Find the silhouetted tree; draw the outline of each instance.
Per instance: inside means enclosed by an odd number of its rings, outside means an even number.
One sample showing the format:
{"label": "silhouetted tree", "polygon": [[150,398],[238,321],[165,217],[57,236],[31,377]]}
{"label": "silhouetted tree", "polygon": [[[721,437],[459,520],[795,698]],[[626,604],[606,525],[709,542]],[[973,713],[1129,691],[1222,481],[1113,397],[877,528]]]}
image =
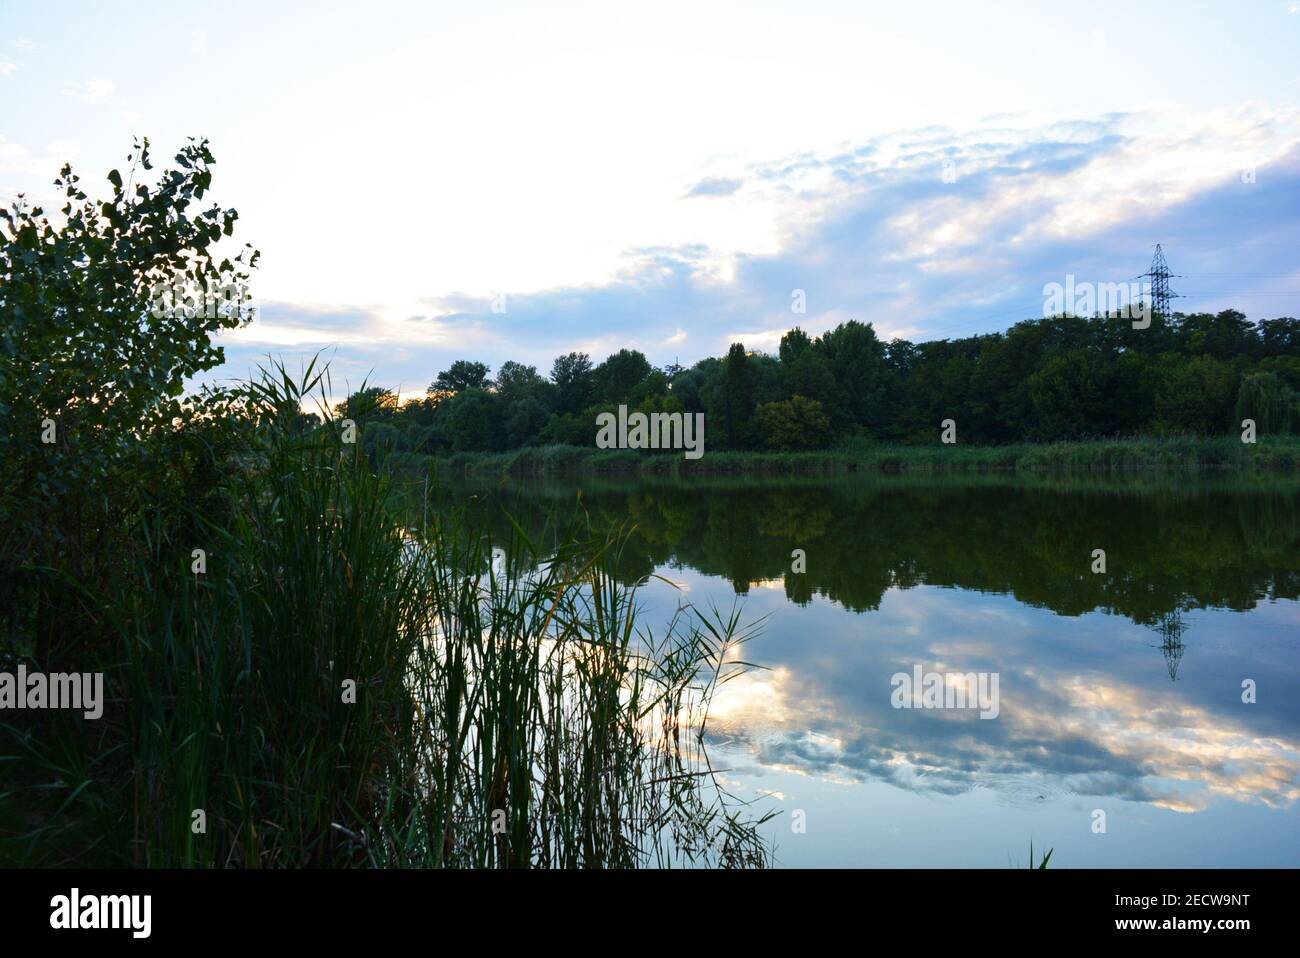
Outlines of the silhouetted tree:
{"label": "silhouetted tree", "polygon": [[572,352],[556,358],[553,364],[550,378],[557,391],[556,407],[559,412],[573,414],[586,407],[591,399],[593,366],[588,354],[580,352]]}
{"label": "silhouetted tree", "polygon": [[446,370],[442,371],[428,389],[429,393],[451,392],[457,393],[467,390],[485,388],[490,367],[482,363],[463,360],[457,360]]}

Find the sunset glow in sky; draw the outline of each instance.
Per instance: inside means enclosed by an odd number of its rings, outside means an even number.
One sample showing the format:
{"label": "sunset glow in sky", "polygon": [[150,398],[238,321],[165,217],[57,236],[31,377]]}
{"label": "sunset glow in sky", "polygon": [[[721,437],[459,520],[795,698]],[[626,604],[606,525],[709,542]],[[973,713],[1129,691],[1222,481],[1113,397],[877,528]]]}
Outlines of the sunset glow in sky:
{"label": "sunset glow in sky", "polygon": [[[455,358],[524,360],[547,370],[554,355],[581,348],[599,358],[625,345],[643,350],[655,364],[720,354],[732,340],[769,350],[792,324],[817,333],[851,317],[874,323],[881,336],[923,339],[992,331],[1042,313],[1042,286],[1071,274],[1096,282],[1126,281],[1147,268],[1155,242],[1164,243],[1184,310],[1243,309],[1253,320],[1300,313],[1300,13],[1295,3],[1026,3],[995,15],[968,3],[366,4],[231,3],[205,9],[164,4],[0,4],[0,196],[48,197],[59,165],[68,160],[92,185],[125,159],[133,135],[148,135],[160,160],[192,134],[212,141],[215,197],[242,214],[236,236],[264,252],[254,287],[261,318],[228,338],[226,376],[239,376],[268,351],[291,359],[327,348],[340,373],[418,391]],[[793,290],[806,291],[807,314],[791,314]]]}

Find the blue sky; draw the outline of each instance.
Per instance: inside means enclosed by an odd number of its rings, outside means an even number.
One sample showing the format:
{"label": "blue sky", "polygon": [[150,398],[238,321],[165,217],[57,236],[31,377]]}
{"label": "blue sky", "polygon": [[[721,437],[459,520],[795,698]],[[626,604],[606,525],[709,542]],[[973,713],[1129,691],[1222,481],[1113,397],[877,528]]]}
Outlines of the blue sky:
{"label": "blue sky", "polygon": [[[0,6],[0,196],[44,196],[64,160],[94,181],[122,162],[136,133],[167,155],[189,135],[209,137],[216,155],[215,198],[241,211],[239,238],[262,249],[255,324],[225,338],[229,360],[217,377],[239,376],[268,351],[291,360],[327,348],[338,374],[418,392],[455,358],[521,359],[547,370],[555,354],[582,348],[598,358],[629,345],[661,364],[720,354],[732,340],[769,350],[791,324],[819,332],[851,317],[874,323],[881,335],[923,339],[991,331],[1041,313],[1045,283],[1126,281],[1146,269],[1154,243],[1164,243],[1186,309],[1242,308],[1254,319],[1300,312],[1300,3],[948,3],[366,4],[235,2],[218,5],[3,2]],[[805,292],[806,314],[791,313],[793,291]]]}

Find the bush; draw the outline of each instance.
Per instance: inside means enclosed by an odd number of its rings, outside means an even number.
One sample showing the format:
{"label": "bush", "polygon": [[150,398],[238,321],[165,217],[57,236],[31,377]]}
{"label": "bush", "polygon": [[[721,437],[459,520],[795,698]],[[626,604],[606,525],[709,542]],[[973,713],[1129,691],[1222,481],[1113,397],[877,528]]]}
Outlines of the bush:
{"label": "bush", "polygon": [[819,448],[826,444],[830,429],[830,420],[820,402],[796,395],[787,400],[764,403],[757,407],[755,419],[761,442],[765,448],[777,451],[792,451]]}

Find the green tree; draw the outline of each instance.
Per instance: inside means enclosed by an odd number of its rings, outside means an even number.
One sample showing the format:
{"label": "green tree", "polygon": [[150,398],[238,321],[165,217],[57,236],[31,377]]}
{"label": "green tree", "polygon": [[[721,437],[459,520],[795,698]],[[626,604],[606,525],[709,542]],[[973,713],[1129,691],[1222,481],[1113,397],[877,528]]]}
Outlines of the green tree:
{"label": "green tree", "polygon": [[1300,390],[1300,355],[1279,355],[1269,357],[1261,361],[1257,367],[1259,371],[1276,373],[1284,383],[1294,390]]}
{"label": "green tree", "polygon": [[1288,317],[1271,320],[1261,320],[1258,325],[1262,349],[1267,356],[1287,355],[1300,358],[1300,320]]}
{"label": "green tree", "polygon": [[581,352],[572,352],[554,359],[550,377],[557,390],[556,409],[563,414],[574,414],[585,408],[590,403],[593,387],[592,364],[588,355]]}
{"label": "green tree", "polygon": [[681,401],[687,412],[707,412],[705,397],[711,393],[717,378],[721,375],[722,361],[714,357],[709,357],[698,362],[689,369],[678,372],[672,379],[672,393]]}
{"label": "green tree", "polygon": [[1184,317],[1177,323],[1177,333],[1185,353],[1194,356],[1207,356],[1218,359],[1229,360],[1241,356],[1254,356],[1262,346],[1256,327],[1241,312],[1234,310],[1225,310],[1217,314],[1195,314]]}
{"label": "green tree", "polygon": [[441,371],[428,389],[428,393],[457,393],[469,390],[486,388],[489,368],[486,364],[464,360],[456,360],[447,370]]}
{"label": "green tree", "polygon": [[191,467],[202,459],[210,476],[214,437],[225,421],[204,411],[225,401],[211,391],[186,402],[181,397],[188,379],[223,362],[225,351],[211,340],[215,333],[240,326],[252,318],[243,291],[260,254],[245,246],[232,256],[226,246],[239,214],[205,202],[215,160],[206,141],[191,140],[174,157],[175,166],[155,175],[148,139],[135,143],[125,176],[116,169],[107,174],[112,193],[104,200],[91,199],[68,165],[54,182],[65,199],[58,222],[21,198],[0,213],[0,489],[0,550],[12,562],[39,552],[89,556],[91,551],[64,550],[68,540],[90,535],[103,544],[132,522],[138,500],[171,494],[182,503],[203,495]]}
{"label": "green tree", "polygon": [[1152,367],[1154,403],[1153,427],[1158,433],[1170,434],[1222,435],[1231,427],[1237,389],[1236,374],[1231,363],[1206,356],[1189,358],[1168,354]]}
{"label": "green tree", "polygon": [[669,378],[662,370],[653,369],[629,392],[628,399],[630,404],[638,406],[648,400],[669,395]]}
{"label": "green tree", "polygon": [[830,420],[820,402],[796,395],[787,400],[764,403],[757,406],[755,414],[755,426],[761,443],[765,448],[778,451],[787,451],[813,449],[826,445],[830,431]]}
{"label": "green tree", "polygon": [[466,389],[449,398],[439,411],[445,416],[446,429],[452,451],[498,451],[505,448],[505,432],[502,411],[503,404],[499,397],[481,389]]}
{"label": "green tree", "polygon": [[398,408],[397,396],[389,389],[381,387],[364,387],[351,394],[337,405],[337,414],[340,419],[351,419],[358,422],[367,419],[391,419]]}
{"label": "green tree", "polygon": [[820,337],[815,347],[828,361],[837,386],[838,407],[830,410],[833,416],[837,414],[850,423],[878,433],[884,428],[884,398],[888,373],[883,345],[876,336],[872,325],[850,320]]}
{"label": "green tree", "polygon": [[812,347],[812,340],[800,327],[794,327],[783,335],[778,348],[778,356],[781,364],[791,364]]}
{"label": "green tree", "polygon": [[547,421],[540,434],[540,441],[544,444],[559,444],[590,447],[594,445],[597,430],[595,424],[596,412],[592,411],[589,415],[582,413],[569,413],[554,415]]}
{"label": "green tree", "polygon": [[1110,387],[1109,370],[1101,357],[1082,349],[1074,349],[1051,357],[1027,381],[1033,409],[1032,434],[1037,439],[1081,438],[1106,432],[1108,423],[1106,408]]}
{"label": "green tree", "polygon": [[722,365],[721,373],[706,400],[708,404],[706,427],[710,441],[717,437],[723,447],[735,449],[749,447],[752,437],[753,396],[754,384],[748,356],[742,344],[733,342]]}
{"label": "green tree", "polygon": [[520,399],[526,397],[540,398],[549,395],[552,388],[551,384],[537,372],[535,367],[508,360],[500,367],[495,382],[496,390],[509,399]]}
{"label": "green tree", "polygon": [[635,387],[643,381],[652,371],[652,366],[644,355],[638,351],[624,348],[610,356],[593,371],[594,398],[596,402],[617,404],[627,402]]}
{"label": "green tree", "polygon": [[793,360],[781,363],[781,381],[786,396],[799,395],[816,400],[828,409],[836,405],[839,389],[835,376],[827,359],[817,351],[806,349],[794,355]]}
{"label": "green tree", "polygon": [[1237,424],[1246,419],[1254,420],[1259,435],[1290,431],[1297,421],[1296,414],[1300,405],[1300,396],[1286,385],[1275,372],[1253,372],[1242,378],[1238,393],[1235,410],[1235,419]]}

